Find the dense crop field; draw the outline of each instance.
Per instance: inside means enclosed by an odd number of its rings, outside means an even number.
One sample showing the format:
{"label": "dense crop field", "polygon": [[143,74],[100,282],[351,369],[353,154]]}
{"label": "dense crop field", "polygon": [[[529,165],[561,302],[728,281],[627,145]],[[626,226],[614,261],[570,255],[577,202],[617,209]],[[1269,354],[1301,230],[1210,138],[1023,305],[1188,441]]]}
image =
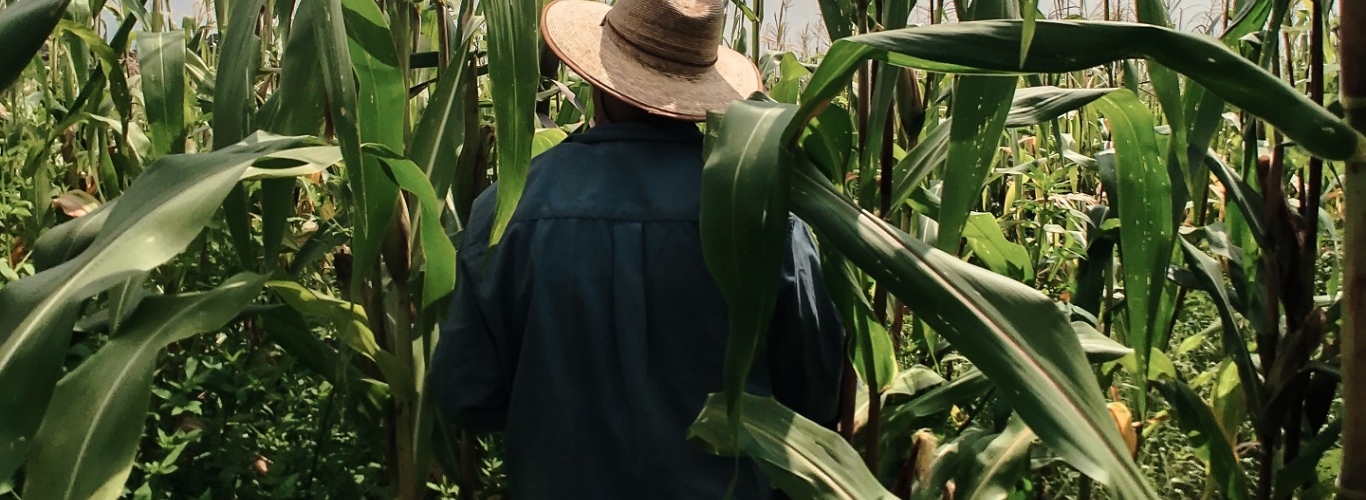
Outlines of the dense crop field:
{"label": "dense crop field", "polygon": [[[687,437],[716,454],[752,456],[791,498],[1184,498],[1273,499],[1366,498],[1366,251],[1366,6],[1347,0],[1230,0],[1191,7],[1148,0],[1042,4],[1036,0],[819,0],[819,24],[795,27],[786,14],[796,1],[732,0],[724,44],[751,56],[764,72],[768,90],[710,117],[701,225],[707,260],[732,312],[726,390],[711,397]],[[424,376],[456,275],[455,254],[474,197],[497,180],[499,228],[517,205],[531,158],[592,123],[591,89],[554,59],[537,34],[542,0],[205,0],[189,18],[161,0],[0,0],[0,499],[506,498],[500,436],[465,433],[435,413]],[[826,281],[850,338],[840,429],[822,429],[772,400],[741,393],[747,369],[774,305],[775,267],[788,211],[808,222],[820,245]]]}

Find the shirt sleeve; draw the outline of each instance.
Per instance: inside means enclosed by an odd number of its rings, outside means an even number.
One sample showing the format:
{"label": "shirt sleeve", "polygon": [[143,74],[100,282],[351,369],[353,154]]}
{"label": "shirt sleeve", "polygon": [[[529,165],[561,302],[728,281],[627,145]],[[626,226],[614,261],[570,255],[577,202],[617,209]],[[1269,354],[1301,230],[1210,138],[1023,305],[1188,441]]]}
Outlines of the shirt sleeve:
{"label": "shirt sleeve", "polygon": [[478,433],[501,431],[506,423],[509,390],[495,335],[488,327],[476,297],[478,275],[469,272],[464,259],[459,259],[455,291],[447,317],[440,326],[439,337],[433,355],[430,375],[438,410],[462,429]]}
{"label": "shirt sleeve", "polygon": [[845,352],[844,333],[835,305],[827,294],[821,273],[819,254],[806,225],[794,216],[790,219],[790,252],[784,263],[782,275],[783,287],[780,292],[768,340],[769,363],[774,396],[777,400],[803,416],[823,426],[833,427],[838,418],[839,396]]}

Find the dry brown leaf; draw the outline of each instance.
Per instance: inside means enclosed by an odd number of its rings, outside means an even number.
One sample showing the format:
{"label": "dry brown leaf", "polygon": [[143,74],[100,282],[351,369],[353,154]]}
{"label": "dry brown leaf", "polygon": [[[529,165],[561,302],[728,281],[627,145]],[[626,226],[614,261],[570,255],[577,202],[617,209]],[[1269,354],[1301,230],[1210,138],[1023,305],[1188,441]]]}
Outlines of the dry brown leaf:
{"label": "dry brown leaf", "polygon": [[1133,424],[1133,418],[1132,413],[1125,403],[1116,401],[1108,404],[1107,407],[1124,441],[1130,452],[1131,456],[1136,456],[1138,441],[1138,437],[1137,432]]}
{"label": "dry brown leaf", "polygon": [[71,190],[53,199],[52,206],[56,207],[69,216],[73,218],[78,218],[85,215],[99,206],[99,202],[90,194],[80,190]]}
{"label": "dry brown leaf", "polygon": [[923,429],[913,434],[912,454],[914,479],[917,484],[925,482],[929,479],[936,452],[939,446],[939,440],[935,434],[927,429]]}

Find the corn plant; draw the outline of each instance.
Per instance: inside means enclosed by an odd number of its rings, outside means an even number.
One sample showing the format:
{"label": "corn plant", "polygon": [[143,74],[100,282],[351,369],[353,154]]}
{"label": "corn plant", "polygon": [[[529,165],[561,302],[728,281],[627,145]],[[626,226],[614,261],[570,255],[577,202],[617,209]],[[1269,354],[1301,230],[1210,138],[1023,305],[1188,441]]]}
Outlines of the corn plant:
{"label": "corn plant", "polygon": [[[1363,11],[1355,2],[1273,0],[1228,1],[1200,35],[1175,30],[1166,3],[1101,1],[1096,22],[1059,3],[1046,15],[1037,1],[820,0],[821,25],[831,41],[824,54],[781,53],[789,18],[761,1],[732,0],[734,14],[725,43],[751,56],[769,78],[768,90],[709,118],[701,227],[707,262],[732,311],[725,391],[710,398],[688,436],[710,453],[750,456],[793,498],[1003,498],[1037,494],[1154,498],[1173,491],[1153,464],[1169,427],[1201,468],[1197,495],[1260,499],[1366,496],[1363,414],[1360,251],[1363,157]],[[455,247],[475,195],[498,180],[497,225],[505,224],[517,206],[532,156],[592,123],[588,88],[539,50],[536,1],[244,0],[204,4],[211,17],[175,19],[162,1],[13,0],[0,16],[0,330],[0,497],[8,484],[23,498],[117,498],[130,494],[160,352],[214,331],[262,337],[325,381],[372,448],[383,450],[382,497],[480,494],[479,461],[497,461],[485,439],[444,424],[427,396],[425,370],[454,279]],[[826,281],[850,338],[840,425],[828,430],[740,389],[773,306],[773,263],[788,211],[806,220],[818,237]],[[1198,334],[1178,334],[1189,310],[1208,305],[1216,318]],[[1213,367],[1186,369],[1183,358],[1200,349],[1216,353]],[[1316,472],[1335,460],[1342,476],[1334,483]],[[71,344],[93,351],[72,361]]]}
{"label": "corn plant", "polygon": [[[491,162],[478,101],[482,92],[492,99],[499,146],[495,158],[503,190],[500,221],[510,214],[532,151],[532,114],[538,83],[535,30],[539,3],[526,1],[452,5],[318,0],[218,4],[216,34],[189,21],[176,30],[159,3],[108,5],[120,24],[111,38],[101,37],[91,7],[63,0],[21,0],[0,12],[6,50],[0,85],[11,91],[10,109],[25,110],[17,95],[41,94],[35,126],[18,130],[15,140],[29,144],[24,175],[41,175],[32,198],[43,208],[54,180],[42,178],[54,143],[67,150],[88,143],[80,155],[65,153],[90,212],[44,232],[46,210],[25,220],[22,244],[35,271],[0,290],[3,399],[10,407],[0,423],[0,477],[21,472],[25,498],[117,498],[134,464],[158,352],[168,344],[245,318],[339,389],[388,455],[389,488],[400,498],[421,498],[433,458],[455,463],[456,435],[439,423],[423,383],[437,320],[455,280],[451,232],[457,233]],[[185,287],[156,275],[159,267],[197,244],[205,227],[222,223],[237,257],[206,278],[208,289]],[[75,325],[94,322],[111,340],[73,370],[64,371],[63,354]],[[315,335],[314,326],[323,325],[331,342]],[[319,203],[326,210],[299,210]]]}
{"label": "corn plant", "polygon": [[[1307,474],[1341,430],[1342,421],[1327,425],[1338,369],[1314,359],[1338,360],[1334,354],[1318,354],[1328,326],[1350,312],[1335,294],[1315,305],[1319,229],[1302,221],[1320,219],[1323,161],[1353,163],[1362,153],[1362,135],[1322,107],[1325,8],[1320,2],[1308,12],[1309,97],[1271,71],[1295,71],[1293,47],[1277,48],[1288,3],[1250,2],[1219,39],[1171,32],[1163,4],[1137,1],[1137,19],[1147,25],[1041,21],[1032,6],[979,2],[956,9],[965,22],[898,29],[887,19],[904,19],[905,2],[824,3],[824,20],[861,34],[836,40],[797,99],[777,95],[797,83],[781,80],[773,92],[782,105],[761,98],[733,105],[719,121],[708,167],[702,234],[715,245],[707,263],[729,294],[731,310],[757,317],[732,318],[732,335],[752,339],[766,306],[760,262],[772,259],[771,215],[789,208],[812,224],[831,262],[851,262],[856,268],[841,285],[856,296],[842,311],[853,340],[850,358],[868,394],[841,426],[846,440],[866,421],[864,455],[878,474],[878,446],[895,436],[877,436],[879,419],[894,433],[914,430],[901,423],[929,411],[915,401],[882,410],[879,400],[892,401],[897,324],[889,341],[883,292],[903,298],[932,351],[941,335],[995,384],[994,392],[1055,455],[1125,498],[1156,495],[1131,458],[1139,449],[1119,436],[1134,431],[1107,415],[1084,354],[1107,350],[1075,332],[1103,325],[1132,350],[1123,363],[1137,380],[1127,398],[1139,423],[1147,419],[1151,390],[1163,395],[1181,428],[1205,451],[1212,489],[1229,497],[1287,498],[1312,480]],[[1106,148],[1094,157],[1108,204],[1089,222],[1085,259],[1068,303],[1057,304],[1020,283],[1034,281],[1029,252],[1002,237],[991,213],[978,213],[1004,131],[1010,126],[1062,125],[1056,118],[1079,108],[1101,115]],[[734,377],[725,394],[695,423],[695,433],[722,452],[757,456],[786,489],[832,497],[862,498],[880,490],[878,476],[865,473],[853,451],[830,454],[840,439],[766,403],[746,401]],[[1024,471],[1021,432],[999,420],[980,434],[962,433],[928,464],[911,448],[896,495],[938,494],[951,478],[972,497],[981,486],[1009,492]],[[1176,312],[1190,289],[1211,294],[1220,313],[1222,345],[1247,415],[1215,415],[1181,375],[1165,370]],[[897,88],[897,66],[953,76],[945,120],[920,122],[929,101]],[[1072,80],[1089,69],[1124,60],[1126,88],[1063,90],[1039,100],[1044,79]],[[1228,104],[1244,113],[1241,165],[1232,167],[1210,149]],[[1292,147],[1308,153],[1298,215],[1289,208],[1283,178]],[[1262,449],[1255,478],[1242,469],[1235,435],[1244,417],[1250,419]],[[1212,173],[1229,201],[1225,220],[1206,227]],[[912,117],[901,120],[904,157],[895,160],[892,109]],[[935,222],[915,238],[896,225],[908,220]],[[1058,138],[1056,159],[1075,162],[1082,155]],[[1138,99],[1139,77],[1150,80],[1153,103]],[[1231,291],[1221,265],[1201,247],[1202,238],[1234,277]],[[731,343],[742,359],[751,354],[753,340]],[[1067,106],[1045,114],[1037,108],[1071,98]],[[748,213],[750,218],[708,217],[708,202],[717,214]],[[1122,304],[1105,292],[1114,283],[1123,287]],[[922,95],[931,95],[940,80],[927,76]],[[856,108],[851,119],[838,104],[843,96]],[[1255,32],[1263,42],[1250,47],[1239,39]],[[985,468],[971,464],[986,457],[1000,462]],[[955,451],[959,446],[982,451],[975,456]],[[1101,367],[1102,380],[1114,378],[1113,369]],[[1052,132],[1041,126],[1035,145]],[[943,167],[933,185],[920,184]],[[996,275],[962,261],[960,253]],[[855,91],[843,92],[858,72]],[[791,460],[795,448],[807,461]],[[886,30],[868,33],[881,20]]]}

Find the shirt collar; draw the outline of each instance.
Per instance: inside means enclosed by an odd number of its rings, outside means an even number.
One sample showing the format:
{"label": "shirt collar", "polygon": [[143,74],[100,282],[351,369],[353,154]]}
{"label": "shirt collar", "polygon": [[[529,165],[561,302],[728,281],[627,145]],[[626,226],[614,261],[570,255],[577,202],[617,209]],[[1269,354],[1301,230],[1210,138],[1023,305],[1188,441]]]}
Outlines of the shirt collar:
{"label": "shirt collar", "polygon": [[583,132],[576,133],[566,140],[579,143],[593,143],[617,141],[678,142],[688,142],[699,141],[704,137],[697,124],[688,122],[676,121],[660,121],[648,123],[636,122],[599,124]]}

